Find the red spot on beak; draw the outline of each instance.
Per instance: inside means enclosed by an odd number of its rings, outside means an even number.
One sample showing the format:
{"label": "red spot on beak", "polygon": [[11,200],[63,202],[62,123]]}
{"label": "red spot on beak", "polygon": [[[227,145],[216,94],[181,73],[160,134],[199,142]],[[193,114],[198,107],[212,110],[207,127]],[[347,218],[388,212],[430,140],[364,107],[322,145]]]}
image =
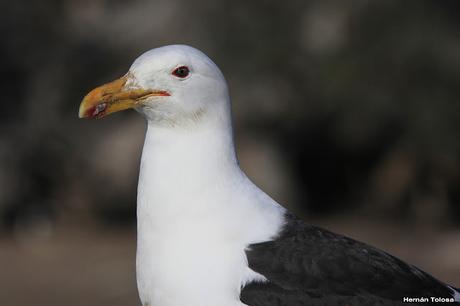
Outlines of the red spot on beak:
{"label": "red spot on beak", "polygon": [[91,118],[99,117],[99,116],[103,115],[107,107],[107,105],[106,103],[102,103],[91,107],[85,112],[85,116]]}

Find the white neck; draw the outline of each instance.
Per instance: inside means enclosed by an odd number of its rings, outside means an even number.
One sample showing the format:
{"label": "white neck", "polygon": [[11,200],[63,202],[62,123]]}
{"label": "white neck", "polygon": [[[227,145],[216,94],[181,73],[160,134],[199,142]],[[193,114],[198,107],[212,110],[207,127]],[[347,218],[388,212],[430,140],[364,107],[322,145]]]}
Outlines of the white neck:
{"label": "white neck", "polygon": [[[189,201],[177,201],[182,194],[202,193],[214,180],[227,179],[240,173],[234,149],[231,131],[225,123],[206,126],[202,124],[191,127],[171,127],[159,126],[149,123],[143,149],[139,183],[139,204],[142,205],[144,200],[148,199],[157,201],[149,205],[150,212],[175,214],[177,210],[190,212],[198,208],[189,206]],[[142,197],[145,192],[148,197]]]}
{"label": "white neck", "polygon": [[138,227],[137,274],[139,291],[143,304],[151,306],[208,305],[233,306],[242,305],[239,301],[240,288],[246,282],[258,277],[248,269],[244,249],[248,244],[267,240],[277,234],[282,223],[283,209],[254,185],[249,180],[239,168],[234,149],[230,121],[225,119],[218,122],[201,122],[192,127],[160,127],[149,123],[143,151],[138,190],[138,206],[137,211]]}

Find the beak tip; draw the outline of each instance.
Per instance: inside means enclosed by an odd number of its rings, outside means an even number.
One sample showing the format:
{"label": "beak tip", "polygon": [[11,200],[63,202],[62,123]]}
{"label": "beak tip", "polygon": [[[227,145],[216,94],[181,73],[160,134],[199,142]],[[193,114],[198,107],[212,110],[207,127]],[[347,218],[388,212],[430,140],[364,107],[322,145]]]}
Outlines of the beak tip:
{"label": "beak tip", "polygon": [[85,118],[84,115],[80,109],[78,113],[78,118],[80,119]]}
{"label": "beak tip", "polygon": [[78,115],[78,117],[79,119],[88,118],[88,111],[86,107],[85,106],[84,102],[82,102],[79,108]]}

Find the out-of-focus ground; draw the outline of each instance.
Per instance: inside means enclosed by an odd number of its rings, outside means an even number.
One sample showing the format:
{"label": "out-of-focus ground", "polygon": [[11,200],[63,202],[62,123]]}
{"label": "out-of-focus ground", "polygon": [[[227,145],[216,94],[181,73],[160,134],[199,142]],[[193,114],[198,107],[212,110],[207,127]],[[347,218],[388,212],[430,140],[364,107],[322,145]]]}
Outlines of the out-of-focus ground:
{"label": "out-of-focus ground", "polygon": [[[9,237],[0,237],[0,261],[2,265],[0,276],[0,293],[2,305],[15,306],[31,305],[38,306],[93,306],[129,306],[140,305],[137,294],[135,274],[135,231],[131,228],[112,229],[93,225],[85,228],[72,228],[68,226],[61,226],[53,236],[29,238],[33,240],[25,241],[21,238],[14,240]],[[399,224],[390,225],[377,220],[368,220],[351,216],[338,218],[316,219],[310,221],[321,226],[347,235],[383,249],[419,267],[451,285],[460,286],[460,263],[458,259],[460,251],[460,229],[451,229],[440,232],[422,228],[412,228]]]}
{"label": "out-of-focus ground", "polygon": [[285,206],[315,223],[373,244],[423,268],[441,279],[460,286],[460,140],[460,0],[379,1],[357,0],[299,0],[285,1],[205,0],[200,2],[184,0],[92,0],[0,1],[0,222],[0,306],[137,305],[134,266],[136,189],[139,161],[146,125],[135,111],[119,113],[97,122],[77,119],[79,102],[94,87],[123,75],[137,56],[152,48],[168,44],[181,43],[192,45],[208,54],[222,70],[228,81],[232,98],[236,144],[242,167],[259,186]]}

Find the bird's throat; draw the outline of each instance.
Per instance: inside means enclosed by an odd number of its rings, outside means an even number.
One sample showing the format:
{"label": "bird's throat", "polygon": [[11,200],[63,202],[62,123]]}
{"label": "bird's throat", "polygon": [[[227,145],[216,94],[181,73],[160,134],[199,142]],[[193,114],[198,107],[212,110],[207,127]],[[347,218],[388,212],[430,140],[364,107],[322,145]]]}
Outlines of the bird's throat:
{"label": "bird's throat", "polygon": [[[138,219],[137,274],[139,293],[143,301],[155,301],[154,305],[207,305],[208,301],[195,301],[185,300],[190,289],[190,297],[199,296],[207,296],[208,289],[216,292],[216,299],[224,297],[224,292],[239,292],[239,281],[246,268],[245,259],[242,252],[244,245],[240,240],[241,248],[229,249],[227,243],[223,244],[224,238],[241,226],[224,220],[241,220],[241,218],[229,218],[233,211],[226,201],[231,202],[232,186],[238,186],[244,178],[237,164],[231,132],[220,128],[188,131],[180,131],[149,126],[146,136],[142,157],[138,189],[137,215]],[[164,303],[161,299],[162,295],[175,296],[178,291],[185,294],[172,304]],[[210,305],[224,305],[220,300],[209,299]],[[228,279],[232,281],[218,284],[215,279]],[[191,283],[193,279],[200,279],[203,284],[199,285]],[[236,296],[233,303],[227,305],[240,305]],[[205,290],[202,295],[197,290]],[[185,281],[177,283],[177,279]],[[217,286],[213,290],[209,286]]]}

